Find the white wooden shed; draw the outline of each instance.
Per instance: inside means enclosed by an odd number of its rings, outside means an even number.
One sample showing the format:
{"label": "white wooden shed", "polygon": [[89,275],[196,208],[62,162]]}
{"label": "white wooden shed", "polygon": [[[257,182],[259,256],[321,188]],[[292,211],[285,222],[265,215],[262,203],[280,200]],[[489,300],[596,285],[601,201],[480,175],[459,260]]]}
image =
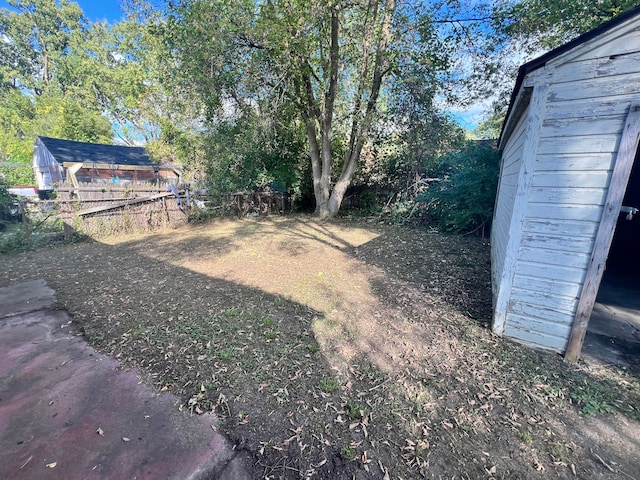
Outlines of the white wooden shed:
{"label": "white wooden shed", "polygon": [[499,143],[502,154],[500,178],[494,214],[491,245],[494,316],[492,326],[493,332],[528,345],[563,353],[569,361],[579,356],[638,149],[640,129],[640,10],[638,6],[598,28],[520,67]]}

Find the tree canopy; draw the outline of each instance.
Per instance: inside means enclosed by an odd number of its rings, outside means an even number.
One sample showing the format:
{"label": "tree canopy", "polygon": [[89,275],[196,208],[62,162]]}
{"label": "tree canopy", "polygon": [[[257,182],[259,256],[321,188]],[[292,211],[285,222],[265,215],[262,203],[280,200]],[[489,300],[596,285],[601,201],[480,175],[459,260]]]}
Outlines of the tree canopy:
{"label": "tree canopy", "polygon": [[[605,0],[597,1],[507,0],[496,2],[445,0],[438,2],[383,0],[237,0],[186,0],[152,3],[147,0],[125,0],[125,19],[112,24],[88,21],[77,4],[69,0],[8,0],[9,9],[0,9],[0,163],[29,165],[35,135],[45,135],[81,141],[145,144],[159,161],[181,163],[191,180],[218,192],[269,187],[293,192],[297,198],[312,197],[318,216],[335,216],[350,186],[362,184],[379,192],[402,192],[413,198],[424,197],[424,183],[415,180],[442,171],[445,164],[461,169],[466,162],[443,162],[444,154],[461,149],[464,132],[446,111],[452,104],[467,105],[481,98],[496,98],[494,111],[477,132],[486,138],[496,134],[517,67],[531,56],[558,45],[635,6],[631,0]],[[477,161],[469,160],[469,169],[479,167]]]}
{"label": "tree canopy", "polygon": [[[0,161],[29,165],[36,135],[45,135],[83,141],[110,141],[112,137],[111,124],[96,107],[89,86],[84,84],[78,62],[81,50],[85,48],[88,33],[87,24],[79,5],[68,0],[57,2],[53,0],[7,0],[13,10],[0,9],[0,72]],[[22,181],[32,182],[31,178],[20,177]]]}
{"label": "tree canopy", "polygon": [[516,2],[506,2],[499,4],[495,7],[494,25],[498,31],[511,40],[519,41],[529,52],[537,52],[553,48],[565,43],[581,34],[593,29],[620,14],[638,5],[635,0],[569,0],[565,1],[543,0],[527,0]]}
{"label": "tree canopy", "polygon": [[[430,19],[435,12],[419,2],[398,3],[394,0],[343,2],[319,0],[254,2],[246,0],[232,3],[220,1],[208,2],[184,1],[174,8],[166,29],[168,42],[186,90],[197,94],[205,108],[208,120],[214,124],[234,116],[237,123],[252,112],[266,109],[275,112],[288,108],[305,131],[317,215],[335,216],[358,166],[362,153],[394,98],[414,95],[414,102],[422,102],[429,110],[446,76],[451,50],[438,35]],[[424,88],[418,94],[408,86],[417,83]],[[391,128],[402,128],[400,121]]]}

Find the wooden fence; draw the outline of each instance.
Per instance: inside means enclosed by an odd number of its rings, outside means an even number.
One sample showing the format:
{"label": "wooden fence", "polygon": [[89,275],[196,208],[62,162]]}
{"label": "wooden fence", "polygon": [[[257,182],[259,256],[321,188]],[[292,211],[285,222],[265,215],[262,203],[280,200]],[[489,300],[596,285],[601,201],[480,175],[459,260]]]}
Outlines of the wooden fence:
{"label": "wooden fence", "polygon": [[237,215],[237,217],[282,214],[290,210],[288,195],[278,192],[257,192],[247,193],[241,192],[214,197],[204,194],[194,194],[183,188],[178,188],[168,191],[168,186],[138,185],[121,186],[111,185],[106,186],[98,185],[82,184],[77,187],[66,185],[56,187],[56,198],[50,202],[57,204],[58,215],[65,224],[65,236],[70,236],[74,231],[94,237],[110,235],[127,232],[146,231],[183,224],[189,221],[191,212],[198,211],[207,216]]}
{"label": "wooden fence", "polygon": [[58,214],[64,223],[66,236],[75,231],[91,236],[103,236],[126,232],[147,231],[159,228],[186,223],[188,219],[187,192],[183,188],[175,191],[166,191],[166,187],[144,185],[140,186],[107,186],[81,185],[77,187],[63,185],[56,189],[57,197],[54,201],[57,205]]}

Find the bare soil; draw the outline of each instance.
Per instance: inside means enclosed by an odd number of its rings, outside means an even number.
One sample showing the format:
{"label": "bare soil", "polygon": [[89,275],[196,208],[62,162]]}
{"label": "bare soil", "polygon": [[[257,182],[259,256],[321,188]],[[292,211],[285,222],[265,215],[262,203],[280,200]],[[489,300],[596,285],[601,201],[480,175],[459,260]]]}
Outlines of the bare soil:
{"label": "bare soil", "polygon": [[495,478],[640,479],[640,372],[632,368],[564,363],[559,355],[531,350],[492,335],[488,329],[491,313],[489,246],[483,239],[440,235],[363,220],[345,219],[321,224],[306,216],[264,219],[226,220],[151,234],[126,236],[1,257],[0,286],[43,277],[57,290],[60,307],[68,309],[77,325],[94,346],[118,358],[124,366],[142,368],[159,390],[171,390],[184,401],[175,407],[199,413],[213,410],[220,419],[220,429],[253,458],[255,479],[334,479]]}

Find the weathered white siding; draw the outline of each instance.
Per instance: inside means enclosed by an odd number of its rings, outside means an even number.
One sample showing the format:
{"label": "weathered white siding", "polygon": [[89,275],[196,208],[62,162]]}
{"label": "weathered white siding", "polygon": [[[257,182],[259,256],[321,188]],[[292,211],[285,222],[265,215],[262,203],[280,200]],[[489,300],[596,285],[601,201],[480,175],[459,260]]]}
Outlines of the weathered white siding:
{"label": "weathered white siding", "polygon": [[526,110],[508,141],[503,152],[502,159],[500,178],[491,235],[492,265],[492,284],[495,297],[503,272],[505,254],[512,217],[515,196],[525,143],[526,119]]}
{"label": "weathered white siding", "polygon": [[39,138],[36,139],[33,160],[33,167],[36,180],[39,189],[43,190],[48,189],[53,189],[53,184],[64,180],[63,168],[58,163]]}
{"label": "weathered white siding", "polygon": [[[509,289],[504,324],[501,329],[496,329],[496,320],[501,312],[494,312],[494,331],[531,345],[563,352],[567,344],[603,209],[621,135],[630,104],[640,101],[640,69],[640,19],[636,18],[634,27],[627,26],[591,41],[552,60],[544,66],[544,72],[533,71],[528,85],[538,89],[540,84],[548,85],[546,104],[538,113],[543,116],[539,133],[539,143],[535,147],[535,160],[526,197],[517,199],[526,203],[519,237],[511,278],[505,278],[504,272],[510,271],[505,233],[513,226],[513,192],[522,174],[507,168],[523,155],[513,146],[520,146],[521,128],[515,128],[504,144],[503,163],[492,238],[494,302],[503,286]],[[525,124],[525,117],[537,114],[529,107],[518,126]]]}

